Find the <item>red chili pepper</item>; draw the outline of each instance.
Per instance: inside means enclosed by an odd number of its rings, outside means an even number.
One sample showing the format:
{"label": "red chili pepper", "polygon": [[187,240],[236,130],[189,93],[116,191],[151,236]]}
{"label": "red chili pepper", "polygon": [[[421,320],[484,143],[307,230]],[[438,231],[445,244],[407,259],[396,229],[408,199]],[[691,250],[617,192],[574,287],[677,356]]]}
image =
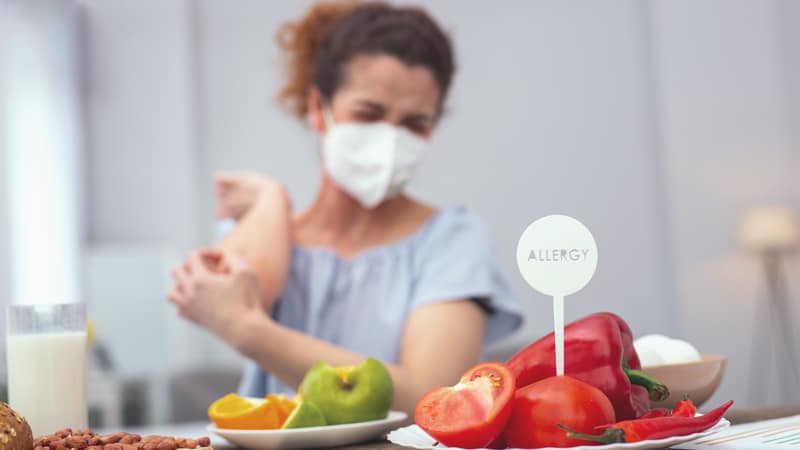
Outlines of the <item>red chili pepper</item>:
{"label": "red chili pepper", "polygon": [[697,411],[694,403],[689,399],[687,398],[678,402],[673,409],[672,416],[694,417]]}
{"label": "red chili pepper", "polygon": [[558,426],[568,432],[569,437],[588,440],[607,444],[624,442],[628,443],[687,435],[704,431],[712,427],[718,422],[734,402],[731,400],[710,412],[701,416],[692,417],[678,416],[671,416],[646,419],[637,419],[618,422],[610,427],[601,435],[594,436],[581,433],[559,423]]}
{"label": "red chili pepper", "polygon": [[[633,346],[633,340],[630,328],[618,315],[602,311],[568,324],[565,328],[565,374],[597,387],[612,401],[617,420],[635,419],[650,411],[650,399],[663,401],[669,394],[667,387],[640,371],[641,365]],[[518,389],[537,381],[555,375],[554,336],[550,333],[518,352],[506,364],[515,376]]]}
{"label": "red chili pepper", "polygon": [[643,415],[637,418],[636,420],[647,419],[652,418],[663,417],[671,415],[669,408],[656,408]]}
{"label": "red chili pepper", "polygon": [[[656,408],[651,410],[645,414],[635,419],[636,420],[648,419],[652,418],[663,417],[667,417],[671,415],[670,409],[666,408]],[[607,424],[603,425],[594,427],[594,430],[600,432],[604,431],[614,424]]]}
{"label": "red chili pepper", "polygon": [[[636,420],[648,419],[660,417],[676,416],[693,417],[696,415],[696,407],[690,400],[685,399],[678,402],[673,410],[671,411],[667,408],[656,408],[651,410],[647,413],[635,419]],[[606,424],[594,428],[595,431],[604,431],[614,424]]]}

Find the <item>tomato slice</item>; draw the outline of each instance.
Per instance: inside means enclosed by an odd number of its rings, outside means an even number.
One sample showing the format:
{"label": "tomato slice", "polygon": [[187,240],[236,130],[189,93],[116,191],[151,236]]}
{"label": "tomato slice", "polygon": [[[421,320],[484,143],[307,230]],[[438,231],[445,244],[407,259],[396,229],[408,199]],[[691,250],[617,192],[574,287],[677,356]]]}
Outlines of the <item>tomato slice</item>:
{"label": "tomato slice", "polygon": [[418,403],[415,410],[415,422],[425,431],[444,445],[465,448],[479,448],[488,446],[501,434],[510,417],[515,388],[515,378],[505,365],[495,362],[488,362],[476,365],[464,373],[459,383],[454,386],[437,388],[426,394]]}

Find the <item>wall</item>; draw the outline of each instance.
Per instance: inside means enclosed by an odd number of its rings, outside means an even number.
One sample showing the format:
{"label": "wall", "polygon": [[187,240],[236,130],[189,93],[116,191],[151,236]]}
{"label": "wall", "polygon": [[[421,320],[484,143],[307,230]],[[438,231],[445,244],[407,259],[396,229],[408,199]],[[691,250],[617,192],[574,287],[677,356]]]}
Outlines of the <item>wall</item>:
{"label": "wall", "polygon": [[[79,83],[80,79],[78,41],[80,26],[76,3],[39,0],[21,2],[12,0],[5,3],[7,40],[2,41],[5,63],[3,73],[4,102],[2,106],[6,120],[0,126],[0,137],[7,149],[5,156],[6,172],[2,175],[7,191],[10,250],[12,300],[18,303],[76,301],[81,297],[79,264],[81,252],[81,199],[82,137]],[[48,282],[42,283],[43,273]]]}
{"label": "wall", "polygon": [[[83,4],[86,17],[88,72],[87,77],[89,220],[86,266],[91,310],[98,318],[97,333],[119,357],[118,367],[126,373],[163,372],[201,366],[238,365],[239,361],[232,352],[204,331],[178,318],[166,299],[171,284],[169,271],[201,243],[202,224],[210,224],[209,216],[200,216],[197,200],[211,195],[210,185],[200,186],[198,173],[205,163],[198,141],[197,104],[200,98],[196,82],[193,2],[183,0],[163,1],[85,0]],[[116,333],[127,324],[140,332]],[[141,330],[148,330],[145,338],[140,337]]]}
{"label": "wall", "polygon": [[[241,0],[234,9],[228,5],[212,1],[197,2],[196,22],[198,54],[198,91],[203,93],[198,105],[202,150],[206,158],[205,171],[200,173],[201,182],[210,188],[213,171],[222,170],[253,170],[272,175],[287,185],[298,208],[307,203],[315,193],[318,171],[314,137],[305,131],[301,125],[277,108],[274,99],[280,85],[279,68],[280,57],[273,37],[281,23],[289,17],[296,17],[310,1],[281,2],[264,2],[256,0]],[[212,196],[205,196],[198,199],[204,211],[212,211]],[[210,236],[207,228],[205,238]]]}
{"label": "wall", "polygon": [[[663,138],[670,235],[674,243],[675,279],[681,334],[713,351],[730,355],[730,375],[717,399],[748,395],[751,402],[784,403],[800,400],[799,396],[776,389],[761,390],[762,378],[770,379],[776,372],[762,369],[755,381],[749,369],[755,352],[770,352],[769,344],[752,344],[758,332],[756,321],[767,321],[765,291],[758,261],[742,252],[737,245],[736,223],[752,207],[774,204],[797,206],[798,142],[796,138],[797,103],[790,100],[800,86],[787,65],[796,64],[800,41],[788,37],[796,31],[789,24],[798,20],[800,9],[785,1],[751,2],[746,0],[697,2],[680,0],[654,2],[651,10],[654,27],[660,134]],[[790,279],[797,280],[797,269],[790,265]]]}
{"label": "wall", "polygon": [[84,5],[87,26],[88,82],[88,134],[90,154],[88,199],[90,224],[89,235],[91,244],[114,243],[166,243],[180,249],[190,248],[196,242],[195,191],[194,173],[197,168],[194,77],[190,1],[177,0],[165,2],[154,0],[132,2],[119,0],[85,0]]}
{"label": "wall", "polygon": [[[785,129],[792,149],[790,159],[790,169],[792,174],[800,173],[800,83],[796,82],[800,79],[800,52],[798,48],[800,41],[800,3],[789,0],[782,0],[777,6],[778,24],[778,38],[781,42],[780,49],[780,56],[785,72],[781,75],[786,95],[783,99],[783,103],[788,121]],[[795,182],[790,185],[791,200],[794,205],[800,204],[800,183]]]}
{"label": "wall", "polygon": [[[0,306],[5,311],[5,307],[8,303],[11,296],[10,260],[8,195],[6,182],[0,182]],[[2,87],[4,82],[5,66],[4,48],[0,44],[0,105],[5,104],[5,91]],[[0,1],[0,42],[4,42],[6,37],[6,27],[2,26],[7,18],[7,10],[8,6],[5,1]],[[0,173],[6,173],[6,152],[4,139],[0,139]],[[5,374],[5,344],[0,351],[0,373]],[[0,322],[0,332],[5,336],[5,312]],[[0,123],[5,122],[5,109],[0,107]]]}

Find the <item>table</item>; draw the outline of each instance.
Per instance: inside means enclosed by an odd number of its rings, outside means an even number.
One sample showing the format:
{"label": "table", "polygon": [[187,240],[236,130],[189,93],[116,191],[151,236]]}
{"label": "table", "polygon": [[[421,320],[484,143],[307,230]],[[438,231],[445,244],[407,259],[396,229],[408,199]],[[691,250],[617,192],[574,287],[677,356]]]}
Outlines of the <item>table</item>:
{"label": "table", "polygon": [[[733,424],[738,424],[789,416],[794,415],[800,415],[800,405],[789,406],[754,408],[735,408],[725,415]],[[186,437],[196,437],[210,435],[205,429],[207,422],[200,423],[187,423],[144,428],[136,430],[125,430],[143,435],[152,434]],[[379,450],[408,448],[391,443],[385,440],[370,442],[334,448],[338,450],[358,450],[375,449]],[[216,436],[211,436],[213,447],[218,450],[237,448]]]}

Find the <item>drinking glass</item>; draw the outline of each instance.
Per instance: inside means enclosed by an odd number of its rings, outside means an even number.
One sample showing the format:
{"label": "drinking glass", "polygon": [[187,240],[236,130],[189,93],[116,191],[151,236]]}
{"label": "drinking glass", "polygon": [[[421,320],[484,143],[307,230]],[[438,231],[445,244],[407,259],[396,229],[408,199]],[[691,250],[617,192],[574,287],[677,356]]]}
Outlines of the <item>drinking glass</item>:
{"label": "drinking glass", "polygon": [[52,433],[62,428],[86,429],[88,420],[86,391],[87,329],[85,303],[66,303],[62,304],[14,304],[7,307],[7,360],[9,404],[27,419],[35,436]]}

